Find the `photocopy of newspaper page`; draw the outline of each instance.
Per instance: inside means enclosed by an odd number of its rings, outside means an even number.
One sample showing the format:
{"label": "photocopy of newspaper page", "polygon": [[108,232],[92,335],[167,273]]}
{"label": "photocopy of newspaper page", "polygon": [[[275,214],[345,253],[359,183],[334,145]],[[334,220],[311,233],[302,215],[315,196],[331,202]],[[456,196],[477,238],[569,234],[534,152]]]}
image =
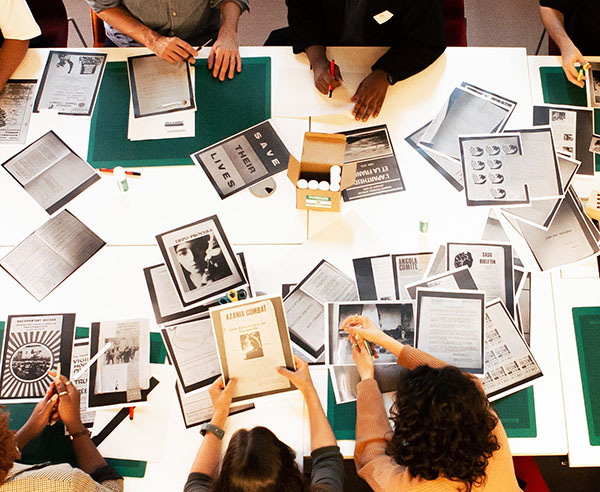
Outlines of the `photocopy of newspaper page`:
{"label": "photocopy of newspaper page", "polygon": [[73,338],[75,327],[75,314],[68,314],[33,315],[10,315],[8,319],[3,338],[0,383],[0,402],[4,403],[25,402],[37,402],[44,396],[53,379],[47,372],[51,370],[56,371],[60,363],[62,374],[69,378],[70,372]]}
{"label": "photocopy of newspaper page", "polygon": [[47,61],[36,97],[34,105],[34,113],[45,109],[56,111],[61,114],[91,116],[105,66],[107,53],[100,53],[56,51],[51,50],[48,55]]}
{"label": "photocopy of newspaper page", "polygon": [[396,293],[396,299],[403,300],[410,300],[411,298],[406,289],[408,284],[418,281],[423,278],[433,254],[432,252],[420,252],[422,253],[402,254],[396,254],[392,255],[393,270]]}
{"label": "photocopy of newspaper page", "polygon": [[321,260],[317,266],[300,282],[284,300],[284,305],[292,342],[299,351],[312,362],[317,361],[325,350],[324,314],[324,307],[327,302],[359,301],[356,286],[354,281],[325,260]]}
{"label": "photocopy of newspaper page", "polygon": [[462,267],[416,281],[410,284],[407,284],[405,289],[410,299],[416,299],[418,288],[433,288],[449,290],[477,290],[478,288],[467,266]]}
{"label": "photocopy of newspaper page", "polygon": [[91,324],[91,335],[90,356],[93,356],[106,345],[110,343],[110,346],[90,369],[89,378],[89,407],[117,407],[128,406],[133,402],[138,402],[143,399],[142,391],[149,388],[150,370],[149,361],[150,353],[149,330],[149,319],[132,319],[126,320],[95,322]]}
{"label": "photocopy of newspaper page", "polygon": [[44,135],[1,165],[31,196],[50,216],[94,183],[100,179],[99,175],[90,165],[71,150],[52,130]]}
{"label": "photocopy of newspaper page", "polygon": [[281,297],[260,296],[256,298],[226,304],[209,309],[223,378],[226,384],[232,377],[237,379],[233,394],[233,402],[295,389],[286,377],[279,374],[275,368],[282,366],[294,371],[295,367],[283,304]]}
{"label": "photocopy of newspaper page", "polygon": [[486,305],[486,329],[485,364],[486,372],[482,382],[486,394],[491,401],[501,398],[520,390],[532,384],[534,380],[542,376],[542,372],[527,344],[518,329],[510,314],[499,298]]}
{"label": "photocopy of newspaper page", "polygon": [[5,257],[0,260],[0,266],[4,269],[33,296],[40,301],[103,247],[106,243],[67,210],[63,210],[48,221],[9,252]]}
{"label": "photocopy of newspaper page", "polygon": [[33,98],[37,80],[27,80],[9,79],[0,93],[0,144],[10,143],[17,144],[24,144],[26,140],[27,132],[31,115],[33,108]]}
{"label": "photocopy of newspaper page", "polygon": [[484,373],[484,330],[485,292],[462,290],[456,291],[429,289],[417,289],[417,298],[416,347],[442,360],[463,370],[482,377]]}
{"label": "photocopy of newspaper page", "polygon": [[512,246],[508,244],[494,243],[456,243],[448,242],[447,247],[447,268],[458,268],[462,266],[468,266],[471,274],[479,290],[484,291],[489,298],[501,297],[511,314],[515,312]]}
{"label": "photocopy of newspaper page", "polygon": [[507,99],[479,88],[467,83],[463,82],[460,87],[455,88],[445,105],[434,119],[420,140],[419,144],[435,152],[456,160],[460,159],[458,140],[458,135],[468,135],[494,133],[502,131],[509,117],[516,106],[516,102]]}
{"label": "photocopy of newspaper page", "polygon": [[[94,422],[95,412],[88,409],[88,390],[89,370],[79,378],[71,381],[80,393],[80,414],[83,425],[87,428],[91,428]],[[73,344],[72,360],[71,367],[71,374],[75,375],[89,362],[89,351],[90,341],[87,337],[86,339],[76,339]]]}
{"label": "photocopy of newspaper page", "polygon": [[185,394],[204,388],[216,380],[220,374],[220,368],[210,320],[207,314],[205,317],[192,321],[184,322],[161,329],[161,334],[171,362],[175,368],[180,387]]}
{"label": "photocopy of newspaper page", "polygon": [[360,300],[392,300],[396,298],[393,272],[392,268],[391,255],[381,255],[378,256],[353,259],[353,263],[357,284],[358,291]]}

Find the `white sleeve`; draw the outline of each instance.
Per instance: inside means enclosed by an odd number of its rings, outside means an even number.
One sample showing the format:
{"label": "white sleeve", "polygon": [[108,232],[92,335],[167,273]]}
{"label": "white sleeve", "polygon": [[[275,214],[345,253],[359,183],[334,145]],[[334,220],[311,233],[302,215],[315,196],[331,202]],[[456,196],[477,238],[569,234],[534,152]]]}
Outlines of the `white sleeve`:
{"label": "white sleeve", "polygon": [[0,30],[5,39],[26,40],[33,38],[41,34],[41,31],[32,14],[25,0],[0,0]]}

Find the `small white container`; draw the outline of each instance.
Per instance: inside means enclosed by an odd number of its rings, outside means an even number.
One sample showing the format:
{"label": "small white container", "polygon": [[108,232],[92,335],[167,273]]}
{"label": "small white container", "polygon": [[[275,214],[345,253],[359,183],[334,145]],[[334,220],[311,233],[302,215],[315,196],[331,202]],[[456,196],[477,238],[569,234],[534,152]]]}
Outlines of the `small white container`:
{"label": "small white container", "polygon": [[337,165],[334,165],[330,167],[330,175],[341,175],[341,166]]}
{"label": "small white container", "polygon": [[310,180],[308,183],[308,188],[312,190],[316,190],[319,188],[319,184],[317,180]]}
{"label": "small white container", "polygon": [[339,175],[331,175],[330,180],[331,184],[340,184],[341,182],[341,176]]}
{"label": "small white container", "polygon": [[127,177],[124,170],[121,166],[118,166],[113,169],[113,174],[117,183],[118,187],[121,192],[127,192],[129,188]]}
{"label": "small white container", "polygon": [[334,192],[339,192],[340,190],[340,184],[338,183],[331,183],[329,187],[329,191]]}
{"label": "small white container", "polygon": [[329,191],[330,185],[328,181],[322,180],[324,181],[319,182],[319,190],[324,191]]}
{"label": "small white container", "polygon": [[297,188],[300,189],[307,189],[308,187],[308,183],[306,179],[299,179],[297,182]]}

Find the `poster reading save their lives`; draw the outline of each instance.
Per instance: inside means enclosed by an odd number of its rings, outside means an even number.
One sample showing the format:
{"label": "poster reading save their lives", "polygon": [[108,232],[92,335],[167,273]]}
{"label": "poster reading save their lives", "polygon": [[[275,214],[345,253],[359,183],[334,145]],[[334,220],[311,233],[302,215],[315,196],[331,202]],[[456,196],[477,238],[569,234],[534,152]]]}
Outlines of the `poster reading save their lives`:
{"label": "poster reading save their lives", "polygon": [[204,170],[220,197],[223,199],[288,168],[289,152],[282,142],[269,121],[265,121],[246,130],[191,155],[194,162]]}

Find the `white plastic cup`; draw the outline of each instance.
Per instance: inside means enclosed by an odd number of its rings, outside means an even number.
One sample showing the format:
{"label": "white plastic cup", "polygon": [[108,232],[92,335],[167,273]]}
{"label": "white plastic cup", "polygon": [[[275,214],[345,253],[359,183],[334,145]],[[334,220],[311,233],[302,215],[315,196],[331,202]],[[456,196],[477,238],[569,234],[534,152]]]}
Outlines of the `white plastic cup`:
{"label": "white plastic cup", "polygon": [[316,190],[319,188],[319,184],[317,180],[310,180],[308,183],[308,188],[312,190]]}
{"label": "white plastic cup", "polygon": [[308,187],[308,181],[305,179],[299,179],[297,182],[297,188],[300,189],[307,189]]}

